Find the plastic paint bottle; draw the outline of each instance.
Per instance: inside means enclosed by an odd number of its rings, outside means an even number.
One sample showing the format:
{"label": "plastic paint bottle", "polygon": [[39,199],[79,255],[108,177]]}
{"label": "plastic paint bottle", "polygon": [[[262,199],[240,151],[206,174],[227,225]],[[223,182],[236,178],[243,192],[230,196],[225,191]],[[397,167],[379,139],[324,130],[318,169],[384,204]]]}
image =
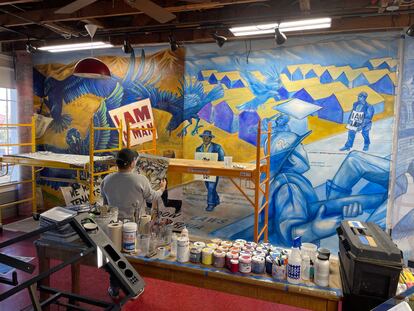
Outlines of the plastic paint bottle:
{"label": "plastic paint bottle", "polygon": [[302,258],[302,279],[305,280],[310,280],[310,257],[308,255],[304,255]]}
{"label": "plastic paint bottle", "polygon": [[190,257],[189,246],[189,242],[187,238],[183,237],[179,237],[177,240],[177,261],[180,262],[185,263],[183,262],[188,262]]}
{"label": "plastic paint bottle", "polygon": [[123,224],[122,233],[122,238],[123,236],[122,243],[122,247],[124,252],[129,252],[127,253],[135,252],[137,233],[138,225],[134,222],[128,222]]}
{"label": "plastic paint bottle", "polygon": [[187,237],[185,238],[189,239],[189,235],[188,230],[185,226],[181,232],[181,237]]}
{"label": "plastic paint bottle", "polygon": [[171,256],[175,257],[177,254],[177,238],[178,238],[176,233],[173,233],[171,243]]}
{"label": "plastic paint bottle", "polygon": [[301,270],[302,260],[300,250],[301,239],[300,237],[296,237],[293,242],[293,246],[291,252],[291,253],[288,258],[287,273],[287,278],[288,282],[292,284],[296,284],[300,283],[301,279]]}
{"label": "plastic paint bottle", "polygon": [[314,278],[315,282],[317,285],[327,287],[329,284],[329,267],[330,269],[329,257],[324,254],[319,254],[315,262],[315,269]]}

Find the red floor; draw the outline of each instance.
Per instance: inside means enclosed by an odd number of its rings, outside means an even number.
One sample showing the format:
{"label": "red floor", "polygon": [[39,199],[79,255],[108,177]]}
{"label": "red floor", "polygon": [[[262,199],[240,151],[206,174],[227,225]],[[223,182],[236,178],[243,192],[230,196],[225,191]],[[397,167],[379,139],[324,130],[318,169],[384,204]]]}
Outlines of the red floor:
{"label": "red floor", "polygon": [[[124,311],[143,310],[158,311],[172,311],[176,310],[185,311],[195,310],[199,311],[210,310],[242,311],[255,310],[267,310],[271,311],[278,310],[294,311],[304,310],[301,309],[228,294],[212,290],[202,289],[195,287],[168,282],[150,278],[145,278],[146,284],[145,292],[136,300],[128,302],[122,309]],[[81,266],[81,294],[89,296],[98,299],[109,301],[107,294],[108,280],[108,274],[101,269],[97,269],[92,267]],[[9,311],[20,310],[30,305],[30,300],[26,289],[0,302],[0,311]],[[33,241],[28,241],[22,242],[17,245],[0,250],[7,254],[36,257]],[[51,286],[69,291],[70,285],[70,278],[69,267],[53,275],[51,279]],[[4,230],[0,237],[0,242],[9,239],[18,234]],[[28,275],[22,272],[18,272],[20,281],[27,279]],[[0,294],[11,287],[0,283]],[[57,306],[51,310],[59,310]],[[93,310],[102,310],[100,309],[90,309]],[[34,263],[38,264],[35,259]]]}

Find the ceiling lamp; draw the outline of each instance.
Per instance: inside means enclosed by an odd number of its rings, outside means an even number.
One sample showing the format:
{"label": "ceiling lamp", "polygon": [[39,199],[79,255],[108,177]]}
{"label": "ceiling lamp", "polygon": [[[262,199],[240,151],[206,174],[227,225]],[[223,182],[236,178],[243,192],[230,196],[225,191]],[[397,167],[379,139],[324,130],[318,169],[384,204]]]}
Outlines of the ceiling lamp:
{"label": "ceiling lamp", "polygon": [[73,51],[87,50],[98,49],[108,48],[114,46],[112,44],[99,41],[100,42],[93,42],[77,43],[58,45],[47,46],[39,47],[38,49],[42,51],[46,51],[54,53]]}
{"label": "ceiling lamp", "polygon": [[230,31],[236,36],[248,36],[255,35],[272,34],[275,32],[275,28],[279,27],[280,31],[284,33],[286,32],[310,30],[327,28],[331,28],[331,18],[318,18],[316,19],[309,19],[293,21],[278,23],[261,24],[255,25],[236,27],[230,28]]}
{"label": "ceiling lamp", "polygon": [[122,49],[124,53],[129,54],[131,54],[133,50],[133,48],[130,43],[128,39],[125,39],[123,43]]}
{"label": "ceiling lamp", "polygon": [[[101,61],[99,59],[93,58],[93,51],[91,48],[91,57],[80,60],[75,66],[74,70],[73,75],[84,78],[99,79],[109,79],[111,76],[109,68]],[[97,30],[97,26],[92,24],[86,24],[85,27],[87,31],[91,38],[91,43],[93,43],[93,38]]]}
{"label": "ceiling lamp", "polygon": [[227,40],[228,39],[224,36],[219,36],[217,32],[212,34],[213,39],[216,41],[217,45],[221,48]]}
{"label": "ceiling lamp", "polygon": [[414,24],[412,25],[407,29],[406,34],[410,37],[414,37]]}
{"label": "ceiling lamp", "polygon": [[170,36],[169,34],[169,42],[171,50],[172,51],[174,52],[175,51],[179,48],[179,46],[174,36],[173,35],[172,33]]}
{"label": "ceiling lamp", "polygon": [[26,44],[26,49],[27,53],[32,54],[36,53],[37,49],[38,48],[35,48],[31,43],[29,39]]}
{"label": "ceiling lamp", "polygon": [[280,31],[279,27],[276,27],[274,31],[275,31],[275,40],[277,44],[277,45],[281,45],[285,43],[287,39],[286,35]]}
{"label": "ceiling lamp", "polygon": [[109,68],[101,61],[98,59],[92,57],[86,58],[79,61],[75,66],[74,70],[73,75],[80,77],[86,78],[101,79],[109,79],[111,76]]}

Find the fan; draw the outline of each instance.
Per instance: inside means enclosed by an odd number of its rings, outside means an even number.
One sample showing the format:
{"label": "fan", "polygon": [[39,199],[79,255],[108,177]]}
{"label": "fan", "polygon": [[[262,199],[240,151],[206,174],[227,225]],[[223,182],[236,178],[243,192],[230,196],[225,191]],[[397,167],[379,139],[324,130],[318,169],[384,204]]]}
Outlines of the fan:
{"label": "fan", "polygon": [[[157,4],[149,0],[124,0],[128,5],[141,11],[147,15],[161,23],[165,23],[172,20],[176,18],[176,16]],[[55,11],[56,14],[70,14],[75,12],[99,0],[77,0]]]}

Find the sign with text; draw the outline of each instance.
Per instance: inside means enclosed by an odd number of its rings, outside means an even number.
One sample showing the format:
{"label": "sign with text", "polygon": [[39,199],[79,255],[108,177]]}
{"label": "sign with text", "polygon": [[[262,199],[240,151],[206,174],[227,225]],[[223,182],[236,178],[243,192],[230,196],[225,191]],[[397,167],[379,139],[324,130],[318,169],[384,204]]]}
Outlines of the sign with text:
{"label": "sign with text", "polygon": [[[127,139],[127,135],[126,126],[129,122],[130,128],[150,128],[154,127],[154,121],[153,114],[150,101],[148,98],[143,100],[139,101],[109,111],[112,120],[116,126],[119,126],[122,121],[123,130],[123,140],[126,145]],[[153,140],[153,132],[149,130],[132,130],[130,134],[131,134],[131,146],[135,146]]]}
{"label": "sign with text", "polygon": [[[200,152],[196,152],[195,155],[195,159],[198,160],[209,161],[213,161],[217,162],[218,160],[218,154],[216,153]],[[216,176],[212,176],[205,174],[201,174],[203,175],[195,175],[195,179],[198,180],[202,180],[208,182],[216,182]]]}
{"label": "sign with text", "polygon": [[[77,205],[89,203],[89,188],[86,186],[82,184],[78,184],[77,183],[78,187],[71,187],[73,186],[65,187],[60,187],[60,189],[64,198],[66,206]],[[100,183],[94,186],[94,195],[98,204],[102,205],[102,199],[100,189]]]}

